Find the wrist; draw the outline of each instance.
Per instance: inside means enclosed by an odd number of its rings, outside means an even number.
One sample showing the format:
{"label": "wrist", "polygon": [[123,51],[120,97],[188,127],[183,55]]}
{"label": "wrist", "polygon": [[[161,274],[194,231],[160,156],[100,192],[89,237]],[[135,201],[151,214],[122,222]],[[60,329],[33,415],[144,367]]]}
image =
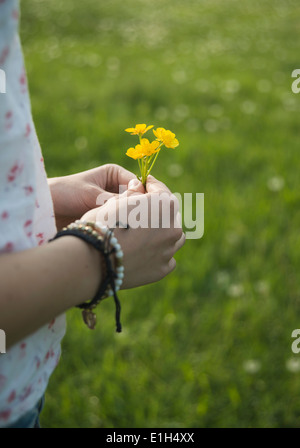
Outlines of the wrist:
{"label": "wrist", "polygon": [[70,181],[66,181],[72,176],[66,176],[62,177],[48,178],[48,184],[50,191],[52,200],[57,229],[60,230],[78,218],[74,213],[74,206],[69,206],[73,201],[74,196],[75,196],[73,187],[70,188]]}
{"label": "wrist", "polygon": [[73,261],[72,264],[74,267],[74,275],[73,279],[75,287],[73,287],[74,291],[74,298],[70,306],[76,306],[84,301],[89,299],[95,295],[104,277],[102,257],[100,253],[93,247],[82,240],[71,235],[66,235],[66,237],[55,241],[51,244],[57,244],[61,245],[61,249],[66,252]]}
{"label": "wrist", "polygon": [[119,300],[117,296],[117,292],[122,284],[124,276],[124,268],[122,263],[123,257],[122,249],[112,231],[100,223],[80,221],[78,220],[65,227],[52,239],[52,241],[65,236],[72,236],[77,238],[92,248],[94,248],[101,255],[103,263],[101,281],[97,291],[93,298],[89,300],[76,305],[77,307],[82,309],[83,320],[90,329],[95,329],[96,317],[94,310],[99,303],[108,296],[113,296],[116,308],[116,328],[117,332],[121,332],[120,314],[121,308]]}
{"label": "wrist", "polygon": [[56,222],[56,226],[59,231],[63,226],[67,224],[63,219],[63,215],[60,211],[60,207],[59,190],[60,190],[59,183],[59,178],[49,178],[47,179],[52,200],[54,213]]}

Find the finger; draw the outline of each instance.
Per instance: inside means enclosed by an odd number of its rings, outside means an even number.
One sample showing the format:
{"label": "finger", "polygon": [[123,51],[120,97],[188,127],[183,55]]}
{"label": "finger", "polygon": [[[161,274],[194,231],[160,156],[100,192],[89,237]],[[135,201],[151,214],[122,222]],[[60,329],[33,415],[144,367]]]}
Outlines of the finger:
{"label": "finger", "polygon": [[151,175],[150,174],[147,178],[146,189],[147,192],[152,194],[153,193],[159,193],[166,192],[171,193],[171,192],[165,184],[160,181],[159,181],[154,177]]}
{"label": "finger", "polygon": [[101,206],[105,204],[108,200],[113,198],[117,200],[117,197],[123,198],[122,197],[134,194],[144,194],[145,192],[144,186],[142,184],[134,175],[134,178],[129,181],[127,187],[124,192],[122,192],[119,196],[117,193],[113,193],[109,191],[103,190],[103,189],[99,187],[99,193],[96,200],[96,205]]}
{"label": "finger", "polygon": [[107,181],[106,185],[107,189],[113,192],[122,192],[127,189],[128,185],[131,180],[136,179],[136,175],[121,166],[113,164],[109,164],[107,167]]}
{"label": "finger", "polygon": [[109,199],[114,198],[119,195],[115,194],[117,193],[112,193],[104,190],[101,188],[99,188],[99,193],[96,199],[96,204],[97,206],[101,206],[105,204]]}
{"label": "finger", "polygon": [[174,242],[171,246],[168,246],[164,254],[167,260],[170,260],[176,253],[178,251],[182,248],[185,243],[185,235],[186,234],[182,233],[180,238]]}
{"label": "finger", "polygon": [[176,265],[176,261],[174,258],[170,258],[170,260],[164,264],[161,268],[161,274],[160,278],[164,278],[165,277],[169,274],[175,269]]}
{"label": "finger", "polygon": [[[130,222],[131,211],[137,207],[138,207],[140,213],[145,213],[148,217],[148,198],[146,197],[144,188],[141,182],[137,179],[134,179],[129,182],[127,190],[123,193],[115,196],[115,209],[116,227],[127,228],[127,229],[133,225],[135,228],[135,221],[134,224]],[[110,203],[108,201],[108,206]]]}
{"label": "finger", "polygon": [[184,246],[186,239],[186,237],[184,233],[183,232],[179,240],[177,240],[174,246],[174,248],[175,252],[174,253],[178,251],[179,250]]}
{"label": "finger", "polygon": [[173,257],[169,262],[169,273],[173,271],[176,267],[176,261]]}
{"label": "finger", "polygon": [[131,180],[130,181],[128,184],[128,190],[126,191],[130,191],[144,194],[145,193],[145,189],[141,181],[140,181],[136,178]]}
{"label": "finger", "polygon": [[126,191],[119,196],[120,200],[121,199],[124,197],[132,195],[144,195],[145,191],[143,184],[136,178],[129,181],[131,182],[128,183],[128,187]]}

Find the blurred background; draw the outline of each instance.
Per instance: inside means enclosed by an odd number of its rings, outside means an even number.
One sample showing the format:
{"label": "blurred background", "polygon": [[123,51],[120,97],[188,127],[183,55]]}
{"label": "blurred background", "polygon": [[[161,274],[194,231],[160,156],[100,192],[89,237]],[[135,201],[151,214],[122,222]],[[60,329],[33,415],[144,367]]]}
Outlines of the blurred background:
{"label": "blurred background", "polygon": [[177,256],[177,270],[159,283],[121,293],[123,333],[115,334],[114,300],[104,301],[97,309],[98,323],[94,333],[85,328],[78,309],[68,312],[68,331],[63,343],[62,360],[51,380],[41,421],[44,427],[196,428],[201,427],[298,427],[300,414],[300,355],[293,354],[291,332],[300,327],[299,134],[300,96],[292,92],[292,71],[300,66],[300,5],[298,0],[112,0],[108,1],[90,0],[28,0],[21,2],[22,12],[21,31],[32,100],[32,107],[49,177],[76,173],[111,161],[137,173],[137,163],[124,154],[135,138],[123,131],[139,122],[164,127],[176,133],[181,146],[161,153],[152,173],[176,193],[205,193],[205,233],[202,239],[188,240]]}

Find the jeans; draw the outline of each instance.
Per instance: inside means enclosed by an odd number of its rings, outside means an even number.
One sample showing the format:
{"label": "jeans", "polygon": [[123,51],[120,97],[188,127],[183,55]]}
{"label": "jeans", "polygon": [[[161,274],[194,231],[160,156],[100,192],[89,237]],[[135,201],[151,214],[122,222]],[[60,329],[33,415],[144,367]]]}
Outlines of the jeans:
{"label": "jeans", "polygon": [[39,417],[43,407],[44,403],[44,395],[33,408],[21,417],[15,422],[11,425],[7,426],[7,428],[41,428],[39,420]]}

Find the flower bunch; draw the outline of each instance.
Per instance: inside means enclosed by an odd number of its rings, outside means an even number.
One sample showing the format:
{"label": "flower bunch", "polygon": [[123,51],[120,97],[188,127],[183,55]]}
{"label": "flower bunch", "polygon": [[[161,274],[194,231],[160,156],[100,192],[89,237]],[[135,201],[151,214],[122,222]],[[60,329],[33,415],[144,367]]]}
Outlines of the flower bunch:
{"label": "flower bunch", "polygon": [[175,134],[170,131],[160,127],[155,130],[153,129],[153,133],[156,138],[154,141],[150,142],[147,138],[143,138],[143,135],[154,126],[146,126],[146,124],[138,124],[133,128],[128,128],[124,130],[139,137],[139,143],[134,147],[129,148],[126,153],[126,155],[138,161],[140,170],[140,174],[139,180],[146,186],[147,177],[150,173],[155,163],[162,146],[169,148],[173,148],[178,147],[179,143],[175,136]]}

